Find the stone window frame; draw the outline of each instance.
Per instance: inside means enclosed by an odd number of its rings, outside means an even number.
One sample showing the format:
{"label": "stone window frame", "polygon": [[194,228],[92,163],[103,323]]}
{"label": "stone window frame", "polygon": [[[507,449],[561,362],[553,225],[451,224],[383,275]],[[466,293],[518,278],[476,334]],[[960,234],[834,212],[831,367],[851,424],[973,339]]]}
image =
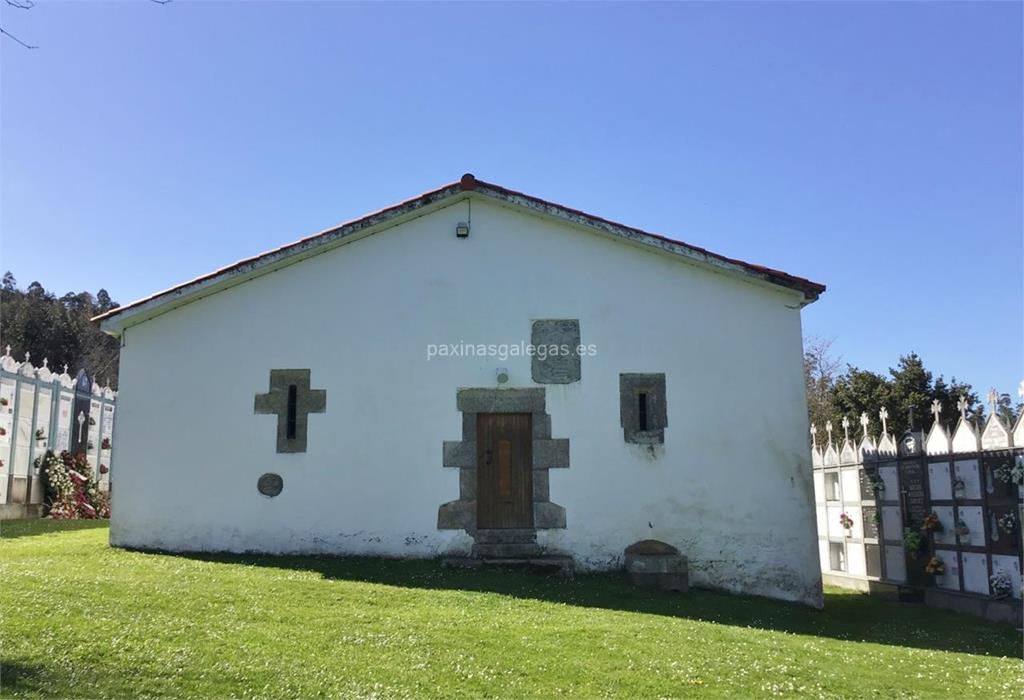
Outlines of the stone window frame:
{"label": "stone window frame", "polygon": [[[664,443],[664,430],[668,426],[667,415],[666,375],[662,373],[620,373],[620,419],[625,443],[651,445]],[[638,401],[639,393],[645,393],[648,397],[646,408],[648,420],[648,430],[640,430]]]}
{"label": "stone window frame", "polygon": [[[327,390],[323,389],[313,389],[311,382],[311,369],[269,369],[269,392],[255,395],[254,404],[254,413],[258,415],[277,415],[276,436],[276,453],[281,454],[305,453],[307,449],[308,435],[308,415],[312,413],[325,413]],[[297,387],[294,409],[294,436],[289,437],[287,414],[289,402],[289,388],[292,384]]]}
{"label": "stone window frame", "polygon": [[564,507],[550,501],[549,469],[570,467],[569,438],[551,438],[551,417],[546,411],[545,388],[494,389],[490,388],[464,388],[457,390],[456,401],[457,410],[462,413],[462,439],[458,441],[443,441],[442,467],[459,469],[459,499],[439,505],[437,526],[439,530],[464,530],[474,538],[477,530],[477,448],[476,435],[478,414],[517,413],[529,413],[532,417],[532,448],[533,530],[566,528],[566,512]]}

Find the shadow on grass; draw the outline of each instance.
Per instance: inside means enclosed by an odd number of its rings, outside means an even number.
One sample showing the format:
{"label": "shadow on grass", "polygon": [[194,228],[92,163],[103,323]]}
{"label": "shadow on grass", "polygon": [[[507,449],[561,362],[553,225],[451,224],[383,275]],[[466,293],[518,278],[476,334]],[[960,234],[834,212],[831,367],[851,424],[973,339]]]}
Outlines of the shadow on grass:
{"label": "shadow on grass", "polygon": [[674,617],[734,626],[853,641],[990,656],[1022,657],[1020,638],[1012,626],[991,623],[973,617],[917,605],[901,604],[858,593],[826,592],[824,610],[757,597],[740,596],[698,589],[684,595],[650,591],[632,586],[621,573],[576,575],[572,578],[536,574],[516,569],[486,568],[474,570],[445,568],[436,560],[404,560],[318,556],[243,555],[204,553],[176,553],[168,555],[210,562],[316,572],[323,578],[429,590],[453,590],[488,593],[583,607]]}
{"label": "shadow on grass", "polygon": [[3,697],[8,697],[13,693],[38,691],[49,672],[45,667],[27,664],[0,659],[0,685]]}
{"label": "shadow on grass", "polygon": [[104,519],[76,520],[51,520],[39,518],[35,519],[9,520],[0,521],[0,540],[13,539],[45,535],[58,532],[81,530],[86,530],[109,527],[109,520]]}

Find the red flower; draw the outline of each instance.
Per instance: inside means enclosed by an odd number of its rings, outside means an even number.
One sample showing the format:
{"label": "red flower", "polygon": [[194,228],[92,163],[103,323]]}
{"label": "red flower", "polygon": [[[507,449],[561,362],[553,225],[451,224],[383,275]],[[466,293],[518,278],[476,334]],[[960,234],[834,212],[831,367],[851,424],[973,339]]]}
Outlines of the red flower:
{"label": "red flower", "polygon": [[109,468],[105,464],[101,464],[99,468],[99,472],[102,474],[106,474],[109,472]]}

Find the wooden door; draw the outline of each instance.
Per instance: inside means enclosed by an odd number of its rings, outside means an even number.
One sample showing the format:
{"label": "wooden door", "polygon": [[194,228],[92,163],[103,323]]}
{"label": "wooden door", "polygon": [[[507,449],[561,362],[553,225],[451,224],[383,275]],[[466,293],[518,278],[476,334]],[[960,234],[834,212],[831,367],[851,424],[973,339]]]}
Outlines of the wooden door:
{"label": "wooden door", "polygon": [[533,528],[532,467],[532,414],[482,414],[478,415],[477,436],[477,527],[481,529]]}

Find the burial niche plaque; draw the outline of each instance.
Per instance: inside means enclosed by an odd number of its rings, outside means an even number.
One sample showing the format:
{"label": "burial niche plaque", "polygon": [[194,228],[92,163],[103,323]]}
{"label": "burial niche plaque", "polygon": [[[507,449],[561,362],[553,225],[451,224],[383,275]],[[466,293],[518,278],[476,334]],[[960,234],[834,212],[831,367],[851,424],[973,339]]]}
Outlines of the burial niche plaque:
{"label": "burial niche plaque", "polygon": [[274,497],[280,494],[283,489],[283,479],[279,474],[273,473],[265,473],[258,479],[257,486],[259,493],[267,497]]}

